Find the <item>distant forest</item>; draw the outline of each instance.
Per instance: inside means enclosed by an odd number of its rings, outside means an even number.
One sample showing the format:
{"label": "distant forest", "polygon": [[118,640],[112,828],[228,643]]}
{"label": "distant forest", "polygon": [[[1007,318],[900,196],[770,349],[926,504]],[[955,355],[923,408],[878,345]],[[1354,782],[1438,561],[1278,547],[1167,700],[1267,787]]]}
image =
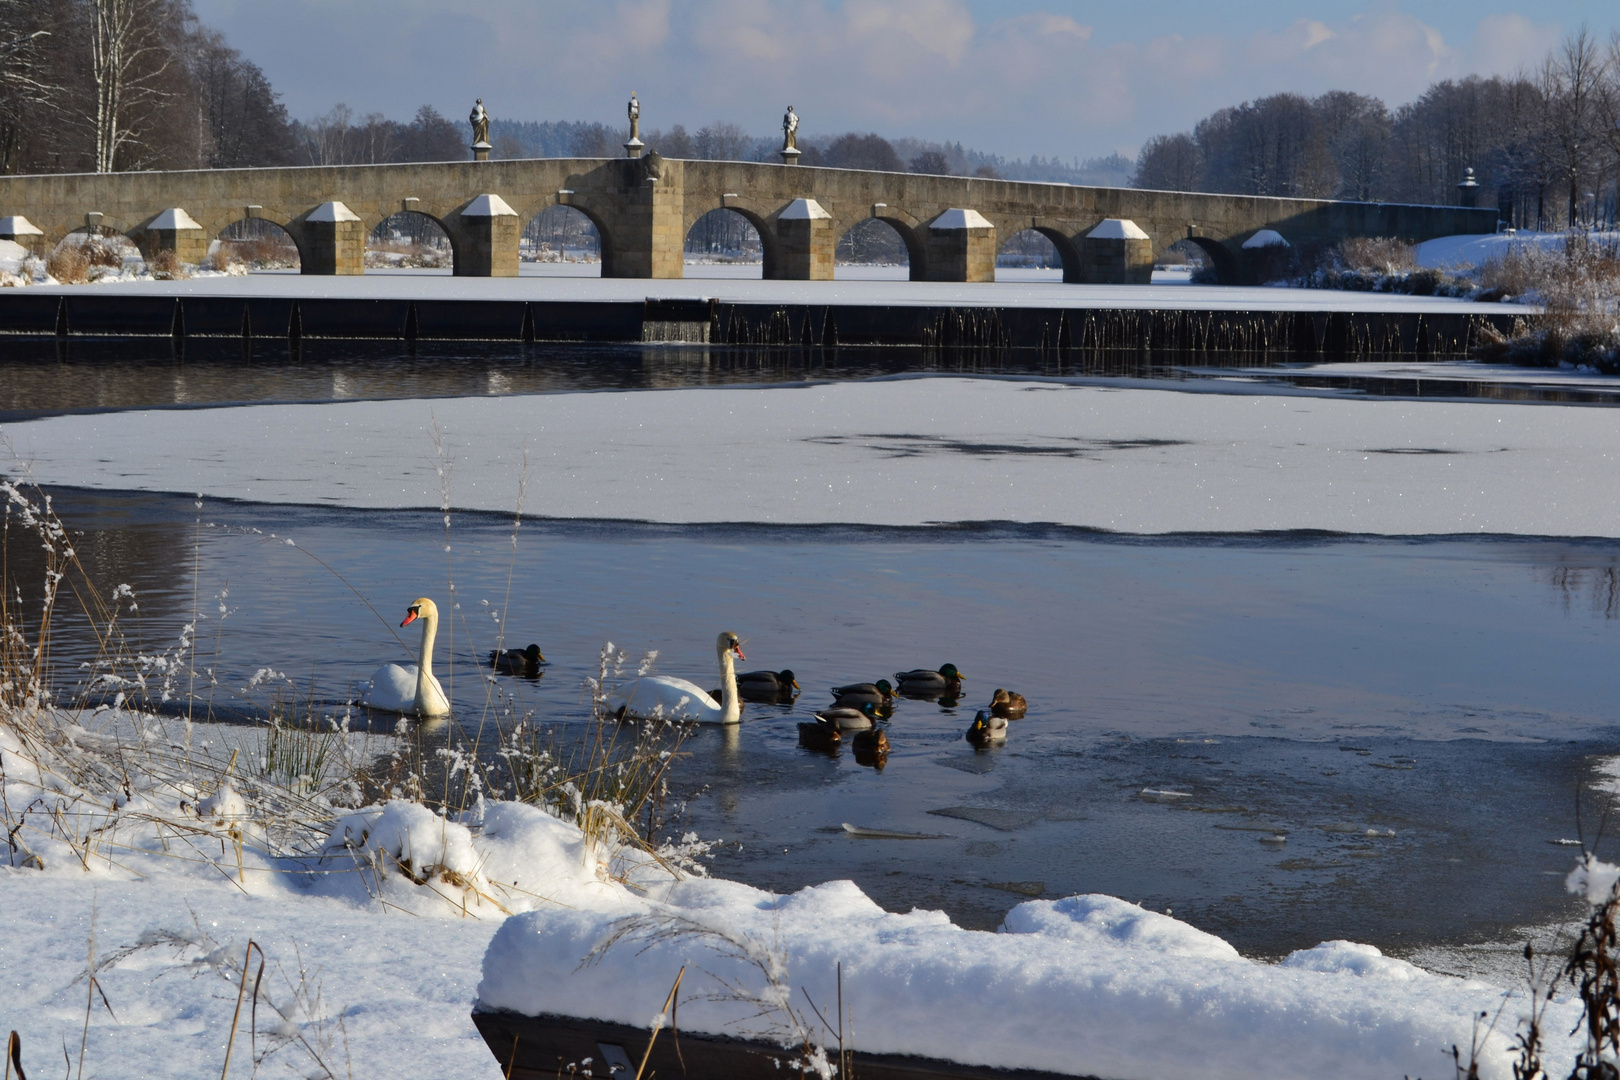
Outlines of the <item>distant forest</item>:
{"label": "distant forest", "polygon": [[[1152,138],[1134,161],[1124,157],[1008,159],[951,143],[859,133],[801,137],[802,164],[1090,185],[1451,204],[1468,168],[1475,170],[1480,205],[1498,204],[1515,224],[1550,227],[1615,218],[1620,157],[1620,34],[1602,44],[1583,29],[1550,53],[1538,70],[1511,78],[1468,78],[1435,83],[1418,100],[1392,110],[1379,99],[1339,90],[1313,98],[1281,93],[1217,111],[1186,132]],[[356,113],[341,103],[319,118],[291,119],[263,71],[196,18],[188,0],[0,0],[0,174],[463,160],[469,155],[467,125],[423,104],[408,121]],[[495,157],[618,157],[629,134],[626,128],[585,121],[522,121],[496,116],[490,128]],[[641,132],[644,143],[670,158],[775,161],[780,135],[752,133],[732,122],[717,121],[690,132],[681,125]]]}
{"label": "distant forest", "polygon": [[1521,227],[1554,228],[1615,221],[1620,146],[1620,32],[1601,44],[1583,28],[1550,53],[1536,71],[1511,78],[1477,76],[1434,83],[1415,101],[1392,110],[1377,98],[1337,90],[1312,99],[1285,92],[1216,111],[1188,132],[1151,138],[1139,154],[1132,183],[1140,188],[1436,204],[1456,202],[1468,169],[1474,170],[1479,206],[1499,206],[1504,218]]}

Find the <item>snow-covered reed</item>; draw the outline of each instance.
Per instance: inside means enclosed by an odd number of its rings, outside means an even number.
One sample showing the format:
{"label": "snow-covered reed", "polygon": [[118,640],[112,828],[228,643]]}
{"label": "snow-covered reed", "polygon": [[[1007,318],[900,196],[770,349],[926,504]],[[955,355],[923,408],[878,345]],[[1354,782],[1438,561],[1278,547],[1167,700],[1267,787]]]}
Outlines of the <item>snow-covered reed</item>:
{"label": "snow-covered reed", "polygon": [[1482,285],[1537,305],[1540,313],[1527,317],[1516,333],[1492,337],[1479,353],[1482,359],[1537,366],[1568,365],[1593,369],[1608,374],[1620,373],[1620,235],[1571,232],[1559,246],[1515,245],[1485,263],[1479,270]]}

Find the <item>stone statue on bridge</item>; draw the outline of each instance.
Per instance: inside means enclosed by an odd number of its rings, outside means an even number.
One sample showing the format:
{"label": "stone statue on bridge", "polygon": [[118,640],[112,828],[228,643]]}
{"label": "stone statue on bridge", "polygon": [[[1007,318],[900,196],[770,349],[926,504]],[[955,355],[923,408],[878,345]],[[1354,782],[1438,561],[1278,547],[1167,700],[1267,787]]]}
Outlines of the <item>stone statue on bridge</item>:
{"label": "stone statue on bridge", "polygon": [[483,101],[479,98],[469,116],[469,121],[473,130],[473,141],[475,147],[481,144],[487,145],[489,141],[489,132],[490,118],[484,106]]}
{"label": "stone statue on bridge", "polygon": [[630,123],[630,135],[628,140],[624,145],[628,157],[633,159],[640,157],[645,144],[639,139],[639,120],[641,112],[641,106],[634,91],[632,92],[627,108],[627,113]]}
{"label": "stone statue on bridge", "polygon": [[790,104],[782,120],[782,127],[784,135],[784,144],[779,153],[784,163],[789,165],[796,164],[801,152],[797,147],[797,133],[799,126],[799,119]]}

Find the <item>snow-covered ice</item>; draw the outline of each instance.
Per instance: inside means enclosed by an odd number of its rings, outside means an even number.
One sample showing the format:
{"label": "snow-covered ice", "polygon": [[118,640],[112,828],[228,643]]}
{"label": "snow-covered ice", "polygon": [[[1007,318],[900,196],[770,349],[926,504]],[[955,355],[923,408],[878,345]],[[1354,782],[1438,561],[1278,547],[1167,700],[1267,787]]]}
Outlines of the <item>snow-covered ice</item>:
{"label": "snow-covered ice", "polygon": [[[648,299],[717,299],[723,302],[789,304],[848,304],[894,306],[994,306],[1051,308],[1246,311],[1326,311],[1503,314],[1503,305],[1444,298],[1293,288],[1173,284],[1119,285],[1064,284],[1057,271],[1002,268],[993,283],[911,282],[906,267],[839,266],[834,281],[761,281],[759,266],[688,265],[685,279],[600,278],[596,265],[524,263],[517,278],[452,278],[450,269],[369,269],[361,276],[303,276],[295,272],[260,272],[236,279],[206,278],[169,282],[131,281],[100,286],[142,295],[251,296],[429,300],[636,301]],[[70,291],[84,286],[51,286],[50,291]]]}
{"label": "snow-covered ice", "polygon": [[456,459],[450,500],[457,509],[511,511],[525,447],[531,458],[528,511],[545,517],[689,522],[848,523],[903,526],[962,521],[1041,522],[1136,533],[1307,529],[1389,535],[1480,533],[1620,537],[1620,501],[1614,498],[1620,411],[1595,407],[1353,399],[1293,394],[1245,383],[1198,382],[1174,390],[1111,387],[1046,380],[934,377],[772,388],[718,388],[154,411],[64,416],[7,425],[3,431],[36,480],[53,485],[205,494],[213,498],[368,508],[437,508],[442,498],[430,430],[438,422]]}

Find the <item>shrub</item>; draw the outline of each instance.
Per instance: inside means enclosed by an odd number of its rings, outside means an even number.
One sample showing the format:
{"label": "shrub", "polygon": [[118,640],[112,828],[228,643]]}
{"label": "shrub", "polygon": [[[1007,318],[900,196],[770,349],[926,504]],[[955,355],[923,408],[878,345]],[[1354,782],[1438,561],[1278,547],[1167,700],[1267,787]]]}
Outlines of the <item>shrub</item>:
{"label": "shrub", "polygon": [[87,282],[90,263],[85,250],[85,244],[64,244],[49,256],[46,262],[46,272],[60,284],[81,284]]}
{"label": "shrub", "polygon": [[1507,295],[1520,296],[1541,306],[1541,313],[1530,317],[1510,335],[1492,334],[1476,349],[1476,358],[1534,366],[1584,365],[1608,374],[1620,374],[1620,238],[1596,238],[1584,233],[1570,233],[1561,249],[1553,250],[1531,245],[1516,246],[1503,256],[1489,261],[1480,270],[1481,285]]}
{"label": "shrub", "polygon": [[148,263],[153,278],[157,280],[181,280],[191,277],[190,272],[173,251],[164,250],[156,253]]}
{"label": "shrub", "polygon": [[1342,241],[1337,248],[1339,261],[1345,269],[1390,275],[1413,272],[1416,268],[1416,246],[1397,238],[1387,237],[1354,237]]}

